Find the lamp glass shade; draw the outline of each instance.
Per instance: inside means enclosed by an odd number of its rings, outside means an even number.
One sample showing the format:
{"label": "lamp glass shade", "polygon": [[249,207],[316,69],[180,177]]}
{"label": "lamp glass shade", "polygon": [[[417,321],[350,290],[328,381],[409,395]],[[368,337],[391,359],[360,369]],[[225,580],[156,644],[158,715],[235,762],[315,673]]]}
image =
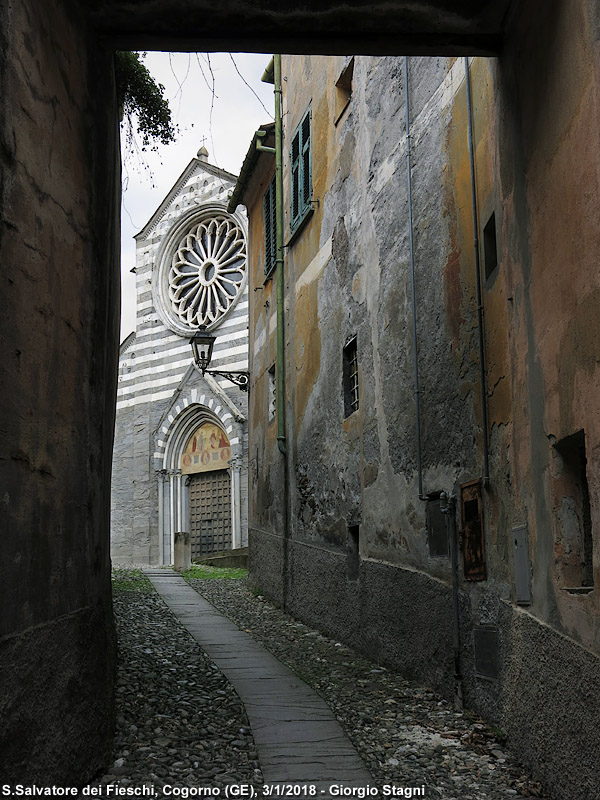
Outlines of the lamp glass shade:
{"label": "lamp glass shade", "polygon": [[193,357],[195,363],[203,373],[208,367],[211,361],[213,348],[216,337],[206,330],[206,326],[202,325],[190,340],[193,352]]}

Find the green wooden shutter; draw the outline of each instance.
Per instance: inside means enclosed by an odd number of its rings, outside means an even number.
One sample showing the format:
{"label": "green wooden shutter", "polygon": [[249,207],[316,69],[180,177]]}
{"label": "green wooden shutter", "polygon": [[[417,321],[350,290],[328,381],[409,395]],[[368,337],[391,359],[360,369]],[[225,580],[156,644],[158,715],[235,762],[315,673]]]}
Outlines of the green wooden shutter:
{"label": "green wooden shutter", "polygon": [[311,111],[309,108],[293,136],[291,151],[291,228],[294,229],[306,215],[311,206],[312,194],[311,130]]}
{"label": "green wooden shutter", "polygon": [[292,142],[291,154],[292,184],[292,196],[291,200],[292,210],[292,227],[297,222],[300,212],[299,194],[300,178],[300,131],[297,131],[294,136]]}
{"label": "green wooden shutter", "polygon": [[307,212],[311,202],[312,197],[311,164],[310,116],[310,109],[301,123],[301,129],[302,165],[302,205],[301,214],[303,215]]}
{"label": "green wooden shutter", "polygon": [[275,178],[274,176],[264,196],[264,215],[265,237],[265,274],[269,275],[275,267],[277,254],[276,251],[276,221]]}

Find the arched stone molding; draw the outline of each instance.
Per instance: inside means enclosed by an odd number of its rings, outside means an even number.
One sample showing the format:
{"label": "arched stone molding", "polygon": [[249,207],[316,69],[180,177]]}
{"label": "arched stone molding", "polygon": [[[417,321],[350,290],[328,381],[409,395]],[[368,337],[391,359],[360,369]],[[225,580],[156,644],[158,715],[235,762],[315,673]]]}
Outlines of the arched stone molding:
{"label": "arched stone molding", "polygon": [[154,455],[158,484],[159,514],[159,564],[173,563],[174,553],[174,532],[189,530],[188,484],[180,469],[181,457],[190,437],[199,426],[206,422],[217,424],[227,433],[231,449],[230,469],[231,477],[232,548],[241,546],[241,476],[243,437],[242,425],[245,418],[240,412],[237,420],[230,409],[210,392],[192,388],[187,396],[179,399],[167,415],[157,433],[157,448]]}

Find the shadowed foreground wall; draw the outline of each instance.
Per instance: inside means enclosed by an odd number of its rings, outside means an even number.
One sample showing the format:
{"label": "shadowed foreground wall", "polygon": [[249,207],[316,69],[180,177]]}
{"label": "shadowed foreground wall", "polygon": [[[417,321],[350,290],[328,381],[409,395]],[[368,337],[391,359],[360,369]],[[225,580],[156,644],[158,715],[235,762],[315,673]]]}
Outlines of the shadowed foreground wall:
{"label": "shadowed foreground wall", "polygon": [[0,339],[4,353],[0,367],[0,611],[0,776],[7,781],[78,785],[103,768],[110,753],[113,719],[114,637],[110,593],[108,514],[118,326],[118,231],[113,213],[120,189],[111,54],[94,49],[76,4],[59,0],[7,2],[0,2],[0,173],[1,201],[0,254],[1,274]]}

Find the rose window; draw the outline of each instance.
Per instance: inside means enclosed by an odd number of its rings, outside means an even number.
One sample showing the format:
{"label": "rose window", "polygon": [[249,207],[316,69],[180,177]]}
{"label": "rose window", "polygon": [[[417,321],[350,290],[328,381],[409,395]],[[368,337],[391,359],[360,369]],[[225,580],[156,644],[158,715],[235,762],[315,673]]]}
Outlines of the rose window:
{"label": "rose window", "polygon": [[235,302],[243,287],[246,268],[246,248],[244,234],[234,219],[222,214],[218,214],[208,219],[203,220],[183,237],[173,257],[168,277],[168,292],[173,310],[181,322],[190,327],[196,327],[202,324],[210,326],[227,312]]}

